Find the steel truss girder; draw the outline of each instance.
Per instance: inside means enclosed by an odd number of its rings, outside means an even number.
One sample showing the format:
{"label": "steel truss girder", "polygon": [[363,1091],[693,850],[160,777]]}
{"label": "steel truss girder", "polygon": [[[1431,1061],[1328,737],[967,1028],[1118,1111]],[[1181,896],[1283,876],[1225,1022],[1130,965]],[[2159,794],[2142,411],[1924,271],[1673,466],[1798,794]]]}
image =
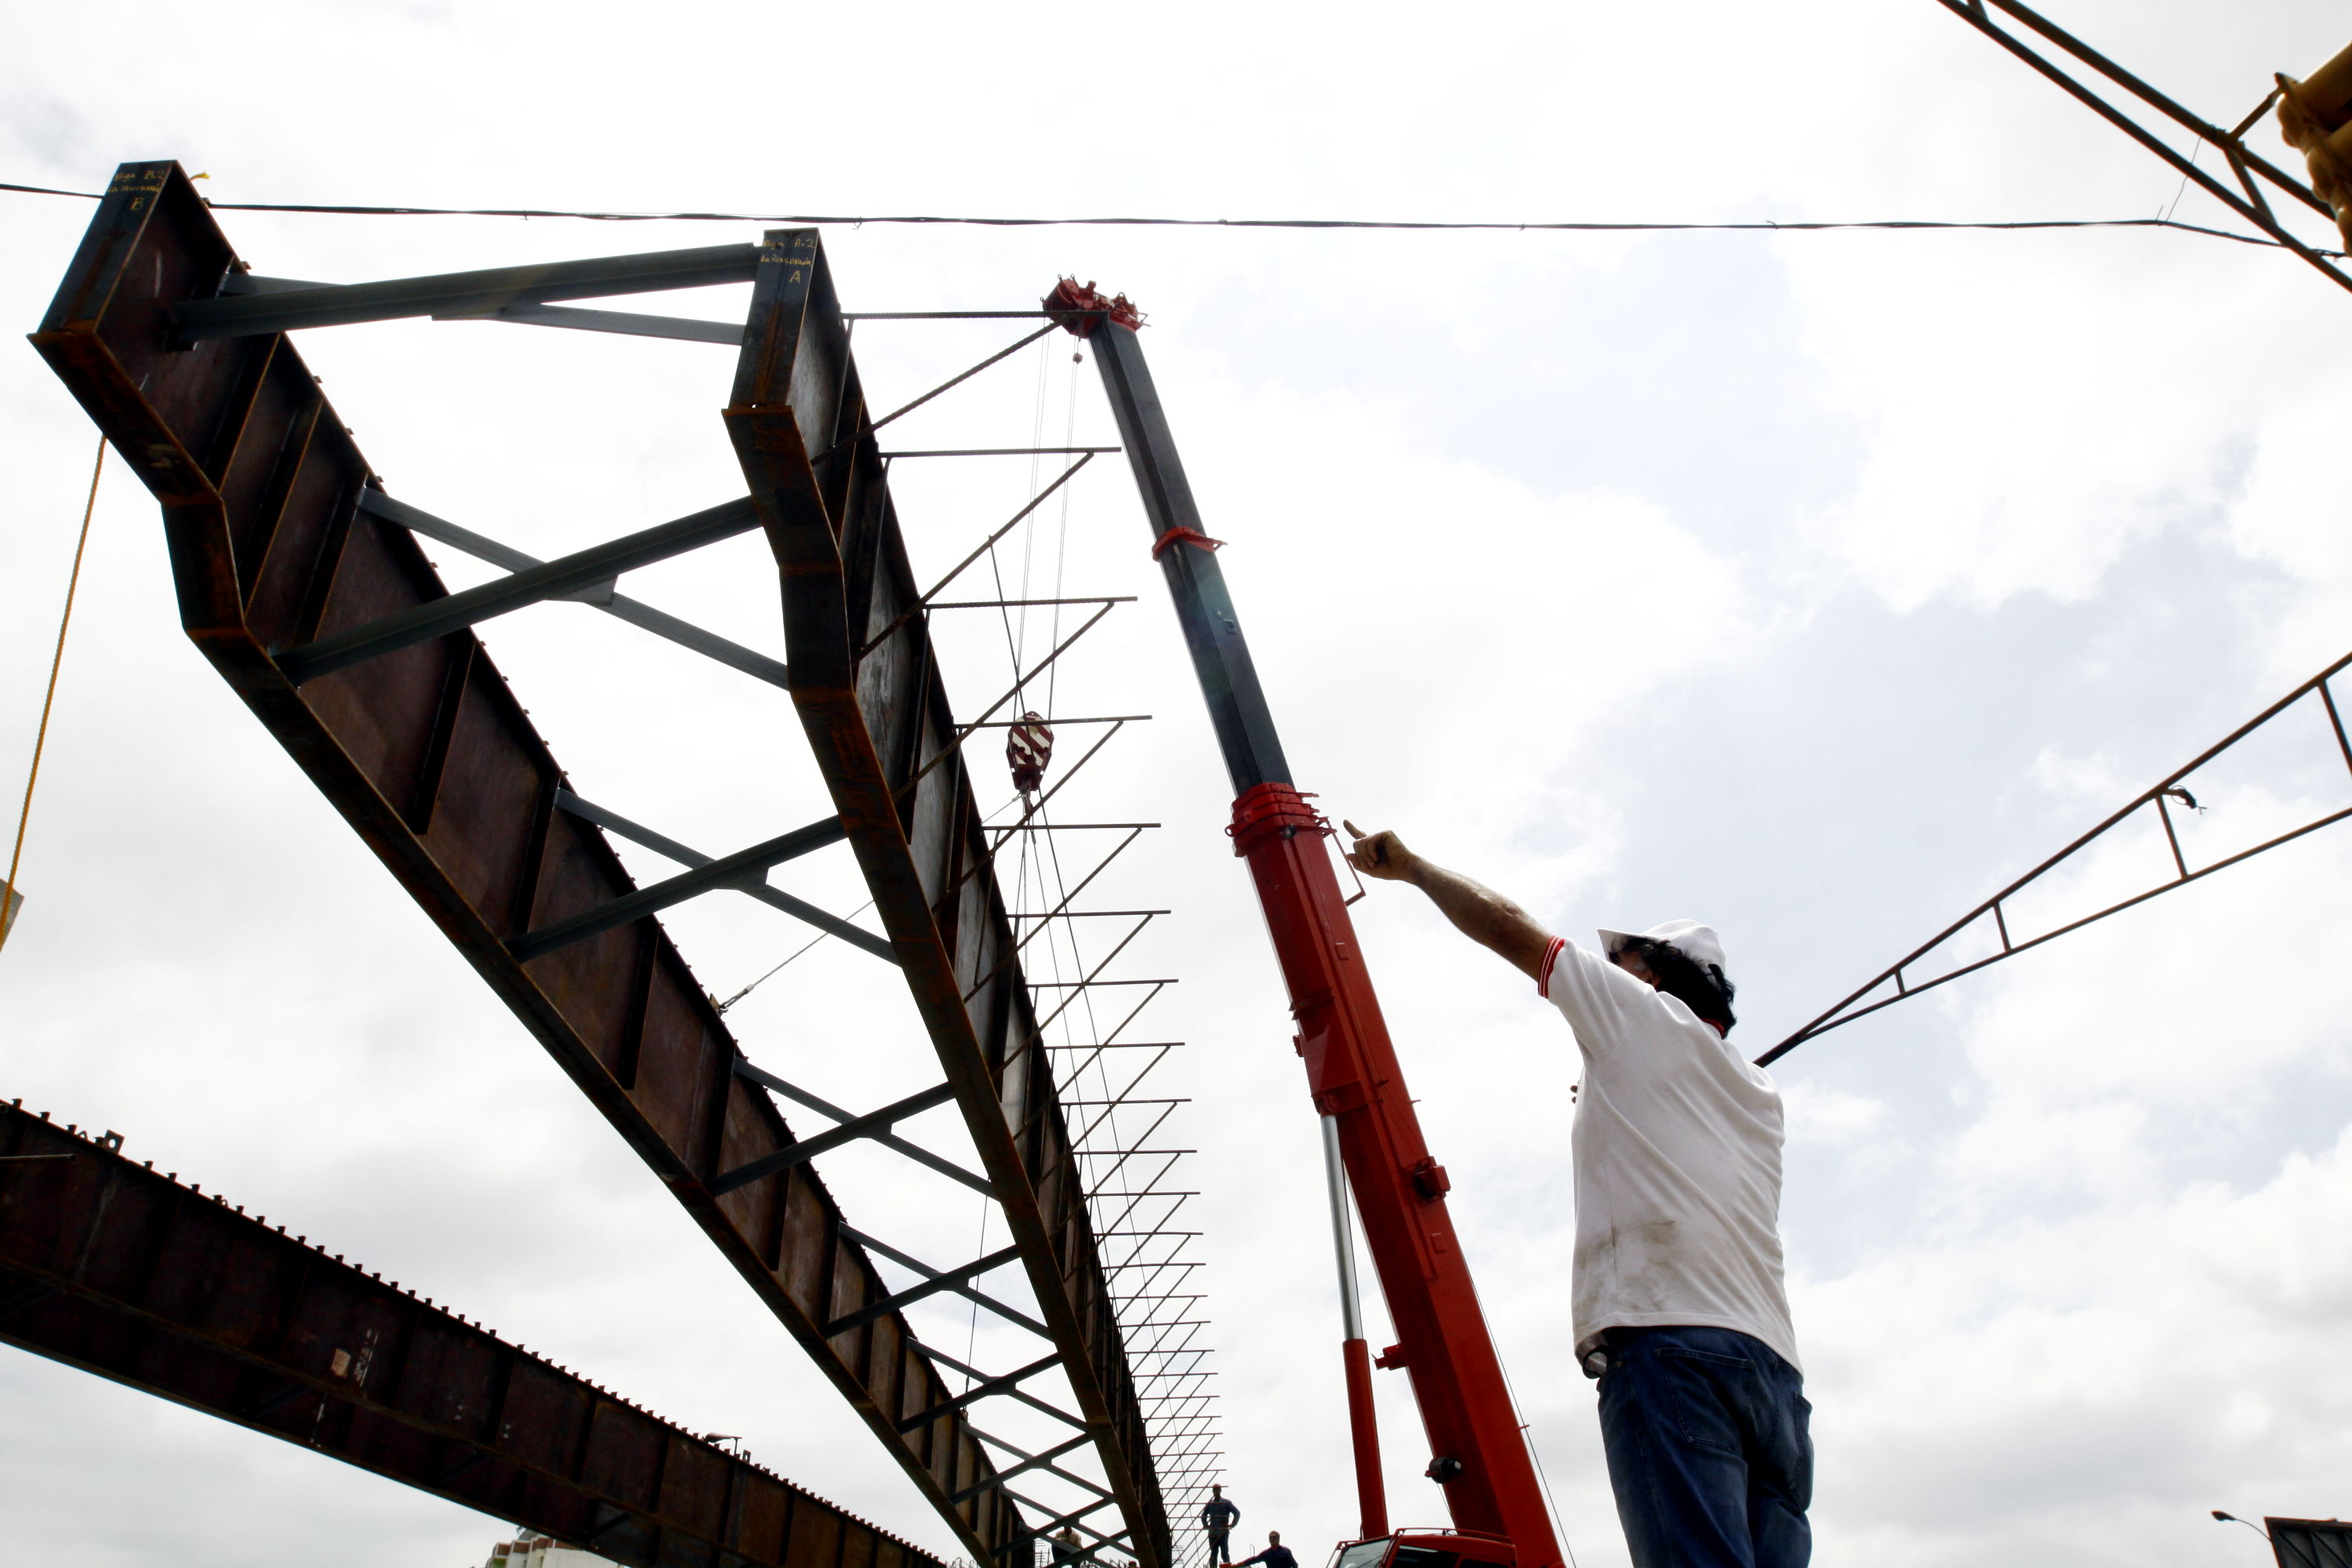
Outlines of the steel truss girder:
{"label": "steel truss girder", "polygon": [[[2194,798],[2182,783],[2248,736],[2314,696],[2340,761],[2352,772],[2352,738],[2330,682],[2352,664],[2351,653],[2327,666],[2219,741],[2137,795],[2104,820],[1983,901],[1755,1060],[1766,1067],[1810,1039],[2047,942],[2352,816],[2352,805],[2325,811],[2249,847],[2191,868],[2168,804],[2175,798],[2193,807]],[[2006,905],[2042,879],[2152,807],[2165,837],[2174,874],[2021,941],[2012,931]],[[1953,960],[1923,981],[1906,973],[1990,919],[1998,949],[1972,961]]]}
{"label": "steel truss girder", "polygon": [[[236,336],[266,336],[297,329],[428,316],[439,319],[496,318],[504,310],[554,301],[742,282],[751,276],[758,254],[754,247],[740,244],[344,285],[316,285],[242,291],[224,287],[228,275],[198,280],[198,289],[166,307],[181,343]],[[156,169],[160,163],[121,165],[108,197],[119,195],[125,171]]]}
{"label": "steel truss girder", "polygon": [[766,235],[727,423],[779,564],[793,700],[987,1173],[995,1190],[1143,1568],[1167,1568],[1169,1531],[1118,1323],[1091,1231],[1083,1186],[1026,987],[924,616],[906,614],[920,598],[887,487],[887,475],[816,231],[778,230]]}
{"label": "steel truss girder", "polygon": [[987,1180],[929,1151],[899,1138],[891,1131],[822,1099],[744,1060],[738,1060],[735,1070],[744,1078],[810,1109],[842,1125],[864,1121],[871,1129],[861,1136],[991,1198],[994,1192]]}
{"label": "steel truss girder", "polygon": [[937,1560],[778,1478],[443,1310],[89,1140],[16,1108],[0,1109],[0,1341],[288,1441],[640,1568],[941,1568]]}
{"label": "steel truss girder", "polygon": [[1050,1474],[1097,1498],[1106,1505],[1116,1500],[1108,1490],[1087,1478],[1064,1469],[1052,1463],[1053,1459],[1085,1445],[1088,1440],[1084,1433],[1044,1453],[1032,1453],[994,1435],[980,1431],[979,1436],[992,1447],[1009,1454],[1020,1462],[1015,1468],[1003,1471],[989,1484],[1003,1487],[1016,1475],[1034,1468]]}
{"label": "steel truss girder", "polygon": [[[789,671],[781,662],[617,593],[608,584],[566,596],[573,602],[583,603],[782,689],[789,689]],[[362,492],[360,502],[362,510],[515,573],[548,563],[372,489]]]}
{"label": "steel truss girder", "polygon": [[609,586],[623,573],[678,556],[751,531],[758,522],[747,501],[736,500],[512,574],[507,577],[419,604],[276,654],[280,670],[299,684],[429,641],[536,604]]}
{"label": "steel truss girder", "polygon": [[1021,1458],[1021,1462],[1000,1473],[998,1479],[986,1484],[1000,1484],[1031,1469],[1045,1469],[1091,1492],[1103,1496],[1102,1489],[1092,1482],[1062,1470],[1053,1465],[1053,1460],[1091,1443],[1090,1436],[1082,1433],[1038,1454],[1025,1455],[1021,1450],[992,1437],[987,1440]]}
{"label": "steel truss girder", "polygon": [[942,1271],[923,1270],[923,1282],[845,1314],[825,1326],[829,1333],[839,1333],[943,1291],[963,1292],[969,1282],[1018,1259],[1018,1248],[1008,1247],[953,1269]]}
{"label": "steel truss girder", "polygon": [[632,924],[661,910],[716,889],[730,888],[773,867],[841,841],[844,835],[838,820],[828,817],[724,857],[707,859],[699,865],[646,888],[634,889],[510,938],[507,945],[517,961],[527,962]]}
{"label": "steel truss girder", "polygon": [[[762,874],[755,878],[748,874],[724,885],[766,903],[895,965],[898,962],[895,951],[886,940],[769,885],[764,879],[765,866],[751,868]],[[617,836],[698,870],[715,864],[716,859],[564,790],[558,793],[558,809],[580,816]]]}
{"label": "steel truss girder", "polygon": [[[872,1236],[852,1231],[852,1237],[871,1254],[886,1258],[915,1273],[933,1289],[949,1290],[989,1310],[1001,1318],[1042,1337],[1051,1338],[1049,1328],[1032,1316],[977,1289],[970,1282],[980,1274],[1018,1258],[1018,1247],[1009,1247],[985,1260],[986,1268],[972,1267],[962,1270],[939,1270]],[[961,1369],[961,1364],[946,1362],[934,1351],[930,1358],[936,1363]],[[1085,1428],[1087,1422],[1065,1415],[1071,1425]]]}
{"label": "steel truss girder", "polygon": [[2262,1528],[2272,1542],[2276,1562],[2287,1568],[2329,1568],[2352,1561],[2352,1525],[2335,1519],[2321,1521],[2265,1517]]}
{"label": "steel truss girder", "polygon": [[[2346,289],[2352,289],[2352,276],[2282,224],[2257,181],[2331,220],[2334,213],[2307,185],[2246,147],[2242,138],[2276,101],[2275,90],[2232,129],[2226,129],[2198,115],[2017,0],[1937,0],[1943,5],[2176,170],[2191,184]],[[2234,189],[2163,141],[2095,84],[2083,80],[2025,37],[1996,24],[1995,11],[2031,32],[2141,108],[2210,143],[2222,154],[2238,184]]]}
{"label": "steel truss girder", "polygon": [[936,1348],[926,1346],[927,1352],[934,1363],[950,1368],[976,1381],[959,1399],[977,1399],[993,1385],[993,1392],[1013,1400],[1084,1433],[1087,1424],[1080,1418],[1022,1390],[1006,1379],[991,1379],[979,1369],[965,1364]]}
{"label": "steel truss girder", "polygon": [[656,921],[646,917],[526,960],[508,943],[638,891],[598,827],[556,807],[564,776],[475,636],[464,629],[296,686],[272,654],[446,596],[412,533],[359,506],[373,470],[282,332],[209,337],[184,348],[173,339],[173,310],[215,297],[238,263],[232,248],[176,163],[120,167],[34,343],[161,503],[185,632],[411,894],[670,1191],[856,1409],[979,1562],[999,1560],[1029,1534],[997,1489],[957,1504],[954,1493],[995,1468],[959,1414],[902,1435],[898,1422],[951,1397],[902,1317],[892,1313],[835,1335],[824,1325],[892,1294],[810,1164],[719,1195],[711,1180],[795,1142],[768,1095],[739,1073],[736,1042]]}
{"label": "steel truss girder", "polygon": [[[1059,1354],[1050,1354],[1009,1373],[975,1383],[955,1397],[954,1404],[966,1405],[975,1400],[1004,1394],[1015,1389],[1021,1382],[1060,1364]],[[940,1411],[919,1412],[902,1425],[913,1426],[936,1416]],[[1091,1436],[1085,1433],[1081,1423],[1079,1442],[1091,1442]]]}
{"label": "steel truss girder", "polygon": [[888,1131],[897,1123],[953,1099],[952,1089],[939,1086],[859,1117],[853,1118],[829,1131],[717,1177],[711,1184],[713,1192],[730,1191],[850,1142]]}

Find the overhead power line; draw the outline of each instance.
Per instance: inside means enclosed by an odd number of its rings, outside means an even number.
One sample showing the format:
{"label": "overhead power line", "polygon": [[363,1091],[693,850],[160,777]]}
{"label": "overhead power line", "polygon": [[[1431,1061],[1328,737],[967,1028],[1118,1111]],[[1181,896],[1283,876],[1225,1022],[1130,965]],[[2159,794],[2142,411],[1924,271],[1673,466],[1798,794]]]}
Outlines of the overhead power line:
{"label": "overhead power line", "polygon": [[[1548,221],[1191,217],[1140,216],[1015,216],[929,215],[831,215],[698,211],[620,212],[520,207],[457,208],[438,206],[206,202],[215,210],[331,216],[555,218],[605,222],[719,222],[848,226],[889,225],[1002,227],[1094,226],[1454,232],[1639,232],[2009,231],[2088,229],[2168,229],[2265,247],[2281,247],[2281,242],[2265,236],[2242,234],[2159,216],[2092,219],[1946,220]],[[0,191],[97,200],[101,194],[0,182]]]}

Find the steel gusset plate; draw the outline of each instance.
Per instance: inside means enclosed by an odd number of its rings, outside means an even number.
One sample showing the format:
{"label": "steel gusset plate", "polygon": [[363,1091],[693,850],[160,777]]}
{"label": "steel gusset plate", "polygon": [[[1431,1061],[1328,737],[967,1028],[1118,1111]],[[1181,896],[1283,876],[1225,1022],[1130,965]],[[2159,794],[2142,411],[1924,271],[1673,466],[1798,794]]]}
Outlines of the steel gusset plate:
{"label": "steel gusset plate", "polygon": [[[892,1294],[807,1163],[719,1194],[716,1179],[788,1148],[795,1140],[765,1090],[738,1073],[738,1045],[651,912],[552,948],[511,946],[638,892],[600,827],[557,805],[564,776],[471,629],[461,627],[296,684],[274,656],[409,612],[448,593],[409,531],[360,505],[373,471],[284,333],[182,338],[175,309],[220,296],[236,257],[178,163],[159,161],[120,167],[34,343],[161,503],[184,628],[220,673],[808,1352],[982,1563],[1024,1546],[1028,1531],[997,1489],[961,1495],[996,1469],[898,1311],[826,1331]],[[933,1409],[937,1418],[902,1435],[898,1422]]]}
{"label": "steel gusset plate", "polygon": [[1170,1541],[1144,1422],[1087,1210],[1084,1184],[1030,998],[925,616],[908,613],[921,598],[887,487],[887,474],[816,230],[772,230],[765,237],[735,388],[725,417],[780,568],[792,694],[915,999],[1003,1211],[1143,1568],[1165,1568]]}

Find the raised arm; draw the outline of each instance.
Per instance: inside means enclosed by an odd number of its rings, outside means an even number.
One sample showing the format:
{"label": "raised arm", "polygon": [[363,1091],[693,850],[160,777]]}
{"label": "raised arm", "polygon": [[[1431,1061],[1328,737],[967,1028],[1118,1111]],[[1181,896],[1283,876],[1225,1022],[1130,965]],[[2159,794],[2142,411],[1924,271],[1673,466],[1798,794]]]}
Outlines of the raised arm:
{"label": "raised arm", "polygon": [[1362,832],[1351,823],[1343,824],[1355,841],[1347,855],[1350,863],[1363,877],[1408,882],[1421,889],[1460,931],[1505,958],[1533,980],[1553,937],[1517,904],[1468,878],[1441,867],[1409,850],[1393,831]]}

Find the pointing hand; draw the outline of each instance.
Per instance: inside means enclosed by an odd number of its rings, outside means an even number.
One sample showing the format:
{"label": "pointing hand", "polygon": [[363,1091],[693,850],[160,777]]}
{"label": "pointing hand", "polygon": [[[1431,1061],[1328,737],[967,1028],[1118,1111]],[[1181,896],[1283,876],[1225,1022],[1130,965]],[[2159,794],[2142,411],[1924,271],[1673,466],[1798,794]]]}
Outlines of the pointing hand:
{"label": "pointing hand", "polygon": [[1359,874],[1377,879],[1409,879],[1417,858],[1392,831],[1382,830],[1369,834],[1343,818],[1343,826],[1355,840],[1346,854],[1349,863]]}

